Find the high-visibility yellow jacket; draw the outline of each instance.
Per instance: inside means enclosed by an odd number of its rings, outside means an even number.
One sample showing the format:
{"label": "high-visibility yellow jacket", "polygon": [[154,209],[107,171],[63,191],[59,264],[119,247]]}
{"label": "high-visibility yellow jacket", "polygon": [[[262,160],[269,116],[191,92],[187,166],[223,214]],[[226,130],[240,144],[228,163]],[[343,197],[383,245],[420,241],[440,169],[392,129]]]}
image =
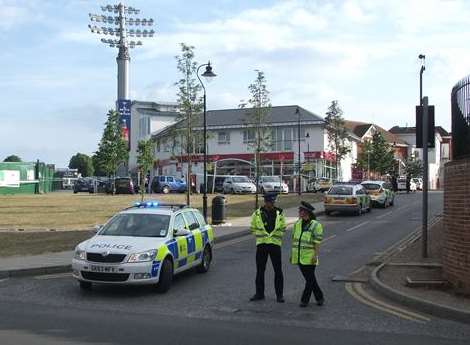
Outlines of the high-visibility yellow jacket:
{"label": "high-visibility yellow jacket", "polygon": [[291,264],[318,265],[318,259],[316,259],[315,244],[321,243],[323,236],[323,227],[317,220],[311,220],[306,231],[302,231],[302,221],[300,218],[294,225],[292,235]]}
{"label": "high-visibility yellow jacket", "polygon": [[282,245],[282,239],[284,235],[286,228],[285,219],[281,209],[276,208],[276,218],[274,230],[270,234],[266,229],[267,223],[264,223],[262,217],[260,207],[252,214],[251,223],[251,232],[255,235],[256,239],[256,245],[263,244],[274,244],[280,246]]}

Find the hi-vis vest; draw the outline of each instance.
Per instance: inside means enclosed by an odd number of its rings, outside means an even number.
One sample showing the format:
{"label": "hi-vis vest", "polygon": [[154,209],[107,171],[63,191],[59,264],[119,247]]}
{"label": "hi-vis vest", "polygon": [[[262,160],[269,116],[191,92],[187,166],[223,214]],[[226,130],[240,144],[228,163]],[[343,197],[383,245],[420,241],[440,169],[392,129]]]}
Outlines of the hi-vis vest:
{"label": "hi-vis vest", "polygon": [[323,236],[323,228],[321,224],[315,220],[311,220],[306,231],[302,231],[302,221],[300,218],[294,225],[292,236],[291,264],[315,265],[319,264],[317,259],[314,263],[315,253],[315,249],[314,245],[321,243]]}
{"label": "hi-vis vest", "polygon": [[284,235],[286,227],[284,215],[282,213],[278,208],[276,211],[276,218],[274,230],[270,233],[267,232],[262,218],[260,209],[257,209],[253,214],[251,220],[251,232],[255,235],[256,239],[256,245],[263,244],[274,244],[280,246],[282,245],[282,239]]}

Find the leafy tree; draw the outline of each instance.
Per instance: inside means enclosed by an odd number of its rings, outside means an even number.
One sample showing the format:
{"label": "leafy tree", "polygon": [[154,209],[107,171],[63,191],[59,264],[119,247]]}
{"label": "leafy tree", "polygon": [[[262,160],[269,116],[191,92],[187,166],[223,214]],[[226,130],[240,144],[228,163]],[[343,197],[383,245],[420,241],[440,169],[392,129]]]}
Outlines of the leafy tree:
{"label": "leafy tree", "polygon": [[192,164],[191,158],[195,151],[195,143],[202,142],[199,137],[199,132],[195,137],[192,128],[198,126],[203,106],[202,99],[199,95],[201,88],[196,75],[198,65],[195,59],[194,47],[181,43],[181,55],[175,57],[177,61],[177,68],[182,77],[174,84],[178,86],[177,99],[180,111],[180,115],[177,120],[182,121],[183,126],[175,126],[176,133],[172,133],[173,148],[179,147],[182,153],[186,154],[187,158],[187,171],[186,175],[187,181],[187,193],[186,204],[190,205],[191,184]]}
{"label": "leafy tree", "polygon": [[21,158],[19,156],[15,155],[10,155],[6,157],[3,161],[4,162],[22,162]]}
{"label": "leafy tree", "polygon": [[84,177],[93,176],[94,172],[93,162],[91,157],[85,154],[81,153],[78,153],[71,157],[68,167],[71,169],[78,169],[78,173],[79,173]]}
{"label": "leafy tree", "polygon": [[348,136],[348,133],[345,127],[345,122],[343,116],[343,112],[339,105],[337,100],[333,100],[328,108],[325,119],[328,138],[330,148],[335,154],[335,161],[336,175],[339,179],[339,164],[344,157],[351,151],[350,145],[347,140]]}
{"label": "leafy tree", "polygon": [[[255,81],[249,85],[250,99],[249,97],[248,104],[252,107],[247,109],[245,117],[245,121],[248,126],[247,133],[248,145],[255,153],[255,181],[256,187],[255,208],[259,208],[259,188],[258,184],[260,172],[261,160],[261,152],[267,151],[271,145],[271,128],[264,125],[266,124],[271,107],[269,93],[265,76],[263,72],[259,70],[256,70],[257,75]],[[245,105],[240,105],[241,108],[245,108]],[[255,138],[251,141],[250,136]]]}
{"label": "leafy tree", "polygon": [[358,155],[357,166],[362,169],[379,175],[383,175],[394,172],[395,166],[394,151],[392,146],[388,143],[380,132],[376,132],[372,137],[372,139],[364,141],[362,152]]}
{"label": "leafy tree", "polygon": [[104,167],[102,165],[102,161],[103,161],[101,157],[101,152],[97,151],[91,157],[94,170],[94,174],[97,176],[107,176],[107,174]]}
{"label": "leafy tree", "polygon": [[153,165],[154,159],[153,155],[154,143],[152,139],[142,140],[138,142],[137,155],[137,161],[138,167],[140,174],[140,183],[141,201],[145,200],[144,199],[145,191],[145,181],[147,172],[151,169]]}
{"label": "leafy tree", "polygon": [[422,177],[423,175],[423,164],[422,160],[414,158],[413,156],[406,159],[405,164],[405,174],[411,178],[415,178]]}
{"label": "leafy tree", "polygon": [[101,140],[99,144],[98,150],[95,155],[95,162],[99,169],[102,169],[107,176],[114,176],[119,165],[119,164],[127,162],[128,158],[128,145],[122,135],[122,131],[119,120],[119,112],[112,110],[110,110],[107,115],[107,119]]}

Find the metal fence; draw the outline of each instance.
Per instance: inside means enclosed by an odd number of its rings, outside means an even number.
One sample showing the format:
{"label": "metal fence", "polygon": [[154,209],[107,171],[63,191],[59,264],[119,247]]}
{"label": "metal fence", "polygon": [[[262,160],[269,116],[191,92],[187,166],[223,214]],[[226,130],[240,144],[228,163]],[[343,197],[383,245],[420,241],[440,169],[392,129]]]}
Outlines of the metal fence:
{"label": "metal fence", "polygon": [[453,87],[451,95],[452,126],[452,153],[453,159],[457,159],[470,158],[470,75],[461,80]]}

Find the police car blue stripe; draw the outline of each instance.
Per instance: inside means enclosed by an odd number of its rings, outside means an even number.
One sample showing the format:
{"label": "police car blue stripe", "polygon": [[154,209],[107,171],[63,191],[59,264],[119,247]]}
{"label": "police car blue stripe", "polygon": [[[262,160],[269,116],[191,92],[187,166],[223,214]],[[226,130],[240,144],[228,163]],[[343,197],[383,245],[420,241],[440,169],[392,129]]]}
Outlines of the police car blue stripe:
{"label": "police car blue stripe", "polygon": [[195,242],[194,235],[191,234],[186,237],[187,243],[187,247],[188,255],[194,253],[196,251],[196,247]]}
{"label": "police car blue stripe", "polygon": [[178,261],[178,267],[180,267],[186,265],[187,261],[186,257],[185,259],[182,259]]}
{"label": "police car blue stripe", "polygon": [[201,231],[203,243],[203,248],[206,245],[209,240],[208,236],[208,232],[207,229],[205,229]]}
{"label": "police car blue stripe", "polygon": [[195,254],[195,259],[197,260],[201,258],[202,254],[202,252],[199,252]]}
{"label": "police car blue stripe", "polygon": [[167,242],[167,246],[168,250],[172,253],[173,256],[176,260],[179,256],[178,247],[176,241],[174,239]]}
{"label": "police car blue stripe", "polygon": [[157,276],[160,265],[160,262],[153,262],[152,266],[151,275],[152,277],[156,277]]}

